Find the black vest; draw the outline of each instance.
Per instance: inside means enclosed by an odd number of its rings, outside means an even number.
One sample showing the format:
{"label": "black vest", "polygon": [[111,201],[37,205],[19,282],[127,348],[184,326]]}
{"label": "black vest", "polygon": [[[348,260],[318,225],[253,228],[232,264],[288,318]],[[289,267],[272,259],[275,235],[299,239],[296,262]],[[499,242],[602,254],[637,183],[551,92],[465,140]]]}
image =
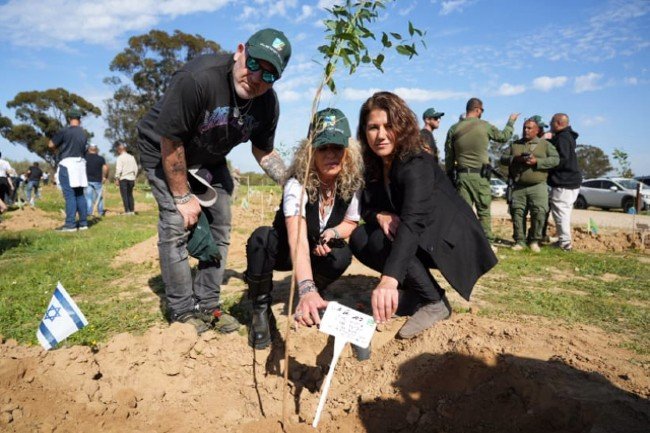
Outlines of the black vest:
{"label": "black vest", "polygon": [[[318,242],[320,237],[319,208],[320,194],[318,198],[314,203],[309,202],[307,197],[306,208],[306,217],[307,233],[310,249],[314,248]],[[332,211],[324,229],[336,227],[343,221],[351,200],[344,200],[337,194],[335,197]],[[273,222],[273,226],[281,239],[288,237],[286,226],[285,216],[283,210],[283,205],[284,199],[282,199],[279,210],[277,211]]]}

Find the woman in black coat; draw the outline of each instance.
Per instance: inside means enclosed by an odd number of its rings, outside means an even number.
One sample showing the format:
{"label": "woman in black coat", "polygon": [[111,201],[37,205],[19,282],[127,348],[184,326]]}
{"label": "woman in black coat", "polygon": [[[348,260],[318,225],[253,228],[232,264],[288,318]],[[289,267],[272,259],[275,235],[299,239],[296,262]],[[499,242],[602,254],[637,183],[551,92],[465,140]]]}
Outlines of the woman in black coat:
{"label": "woman in black coat", "polygon": [[472,209],[462,200],[432,156],[423,150],[416,116],[401,98],[389,92],[377,92],[361,106],[357,137],[361,144],[366,170],[366,186],[362,199],[362,217],[366,223],[355,230],[350,239],[350,245],[354,254],[361,262],[383,274],[372,293],[371,302],[375,320],[380,323],[388,321],[398,309],[398,287],[415,303],[415,311],[398,333],[403,339],[412,337],[451,315],[451,310],[442,289],[430,273],[429,268],[438,268],[453,288],[468,300],[477,280],[498,262]]}

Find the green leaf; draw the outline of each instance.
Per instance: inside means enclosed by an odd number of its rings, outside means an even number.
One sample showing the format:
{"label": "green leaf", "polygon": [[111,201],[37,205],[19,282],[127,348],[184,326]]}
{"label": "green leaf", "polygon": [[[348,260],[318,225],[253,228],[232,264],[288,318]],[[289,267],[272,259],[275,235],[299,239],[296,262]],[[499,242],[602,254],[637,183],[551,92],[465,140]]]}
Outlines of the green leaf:
{"label": "green leaf", "polygon": [[390,34],[392,35],[394,39],[398,40],[402,40],[402,36],[401,35],[397,33],[391,32]]}
{"label": "green leaf", "polygon": [[381,41],[384,47],[389,48],[393,47],[392,46],[392,42],[389,39],[388,35],[386,33],[382,33],[382,39]]}
{"label": "green leaf", "polygon": [[336,88],[335,83],[333,79],[332,79],[328,81],[327,84],[328,87],[332,93],[336,93]]}
{"label": "green leaf", "polygon": [[403,55],[412,56],[412,52],[411,51],[410,46],[406,45],[399,45],[396,47],[396,51],[400,54]]}
{"label": "green leaf", "polygon": [[382,65],[385,58],[386,57],[382,54],[379,54],[372,62],[375,67],[383,73],[384,71]]}
{"label": "green leaf", "polygon": [[330,77],[333,75],[334,65],[330,62],[326,64],[325,71],[325,75],[326,77]]}
{"label": "green leaf", "polygon": [[324,23],[327,28],[332,31],[335,31],[336,27],[337,21],[331,20],[324,20]]}
{"label": "green leaf", "polygon": [[411,21],[409,21],[408,24],[408,28],[409,34],[411,37],[413,36],[415,32],[415,28],[413,26]]}

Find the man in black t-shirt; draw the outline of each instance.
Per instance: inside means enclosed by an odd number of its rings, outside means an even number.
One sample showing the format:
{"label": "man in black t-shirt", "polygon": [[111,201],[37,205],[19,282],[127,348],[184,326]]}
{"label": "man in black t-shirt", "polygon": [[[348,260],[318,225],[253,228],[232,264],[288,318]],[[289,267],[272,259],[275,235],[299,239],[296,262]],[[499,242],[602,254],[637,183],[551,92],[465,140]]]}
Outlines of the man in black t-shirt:
{"label": "man in black t-shirt", "polygon": [[[164,282],[170,320],[194,324],[199,334],[212,326],[220,332],[231,332],[239,328],[237,320],[219,311],[221,287],[230,239],[231,219],[230,206],[233,182],[226,163],[226,156],[235,145],[251,140],[254,157],[267,174],[278,183],[286,170],[281,158],[274,149],[274,139],[279,113],[277,96],[272,86],[281,76],[291,56],[291,45],[283,33],[273,29],[257,31],[245,44],[239,44],[234,55],[224,54],[203,55],[192,60],[175,73],[164,95],[138,124],[140,159],[159,207],[158,242],[162,277]],[[187,243],[191,228],[196,224],[203,210],[209,222],[211,234],[219,248],[220,260],[200,262],[193,282],[188,261]],[[206,185],[217,197],[216,201],[201,202]],[[187,173],[202,173],[200,182]]]}
{"label": "man in black t-shirt", "polygon": [[88,185],[85,189],[85,194],[88,210],[88,215],[92,215],[96,202],[98,216],[101,217],[105,215],[103,195],[103,185],[108,178],[109,172],[109,168],[104,158],[98,154],[98,147],[94,144],[89,144],[85,158],[86,160],[86,172],[88,180]]}
{"label": "man in black t-shirt", "polygon": [[[58,165],[57,178],[65,199],[65,209],[66,217],[64,225],[55,230],[62,232],[70,232],[88,229],[87,216],[87,205],[84,195],[84,189],[87,185],[87,181],[84,156],[86,152],[87,142],[87,134],[81,126],[81,118],[83,113],[77,109],[70,109],[66,115],[69,126],[56,133],[48,143],[48,148],[57,150],[57,161]],[[77,213],[79,216],[78,223],[76,219]]]}
{"label": "man in black t-shirt", "polygon": [[430,148],[436,162],[439,162],[439,152],[433,132],[434,130],[439,128],[440,124],[440,118],[444,116],[444,112],[438,112],[433,108],[428,108],[423,114],[424,128],[419,132],[426,145]]}
{"label": "man in black t-shirt", "polygon": [[[35,207],[35,199],[40,199],[40,193],[39,189],[40,181],[43,175],[43,172],[40,168],[38,162],[34,162],[32,166],[30,166],[26,174],[27,178],[26,189],[26,197],[31,207]],[[32,189],[34,192],[34,197],[32,197]]]}

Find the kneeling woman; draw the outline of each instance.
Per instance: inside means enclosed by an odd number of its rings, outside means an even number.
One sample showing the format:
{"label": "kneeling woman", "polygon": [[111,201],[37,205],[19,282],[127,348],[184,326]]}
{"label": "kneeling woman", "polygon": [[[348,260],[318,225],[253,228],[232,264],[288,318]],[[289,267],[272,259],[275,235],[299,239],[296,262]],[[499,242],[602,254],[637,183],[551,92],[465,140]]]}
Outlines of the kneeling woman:
{"label": "kneeling woman", "polygon": [[[246,278],[249,288],[249,296],[253,302],[253,316],[249,336],[249,345],[258,349],[266,348],[271,342],[271,326],[274,326],[274,318],[270,308],[273,270],[291,270],[292,264],[291,258],[296,257],[295,274],[299,299],[295,317],[298,323],[307,326],[319,323],[318,310],[327,306],[320,294],[329,284],[338,279],[350,264],[352,255],[348,245],[344,241],[357,226],[359,219],[359,197],[363,182],[363,164],[358,145],[350,142],[350,128],[346,117],[338,109],[326,109],[317,113],[315,122],[309,127],[313,134],[312,145],[306,139],[297,151],[288,172],[280,208],[271,227],[260,227],[253,232],[247,243],[247,265]],[[312,154],[304,195],[300,212],[302,184],[307,173],[307,164]],[[300,227],[300,236],[296,238]]]}
{"label": "kneeling woman", "polygon": [[361,106],[357,137],[361,143],[366,172],[366,185],[362,200],[362,215],[365,223],[352,234],[350,244],[355,255],[362,263],[382,273],[380,281],[372,293],[371,300],[374,319],[380,323],[390,319],[398,308],[398,288],[403,289],[405,296],[414,307],[406,314],[413,313],[398,333],[401,338],[410,338],[450,315],[451,311],[443,291],[430,273],[429,268],[438,268],[453,288],[468,300],[476,280],[495,265],[497,260],[473,211],[458,194],[432,155],[423,150],[416,117],[403,100],[390,92],[377,92]]}

